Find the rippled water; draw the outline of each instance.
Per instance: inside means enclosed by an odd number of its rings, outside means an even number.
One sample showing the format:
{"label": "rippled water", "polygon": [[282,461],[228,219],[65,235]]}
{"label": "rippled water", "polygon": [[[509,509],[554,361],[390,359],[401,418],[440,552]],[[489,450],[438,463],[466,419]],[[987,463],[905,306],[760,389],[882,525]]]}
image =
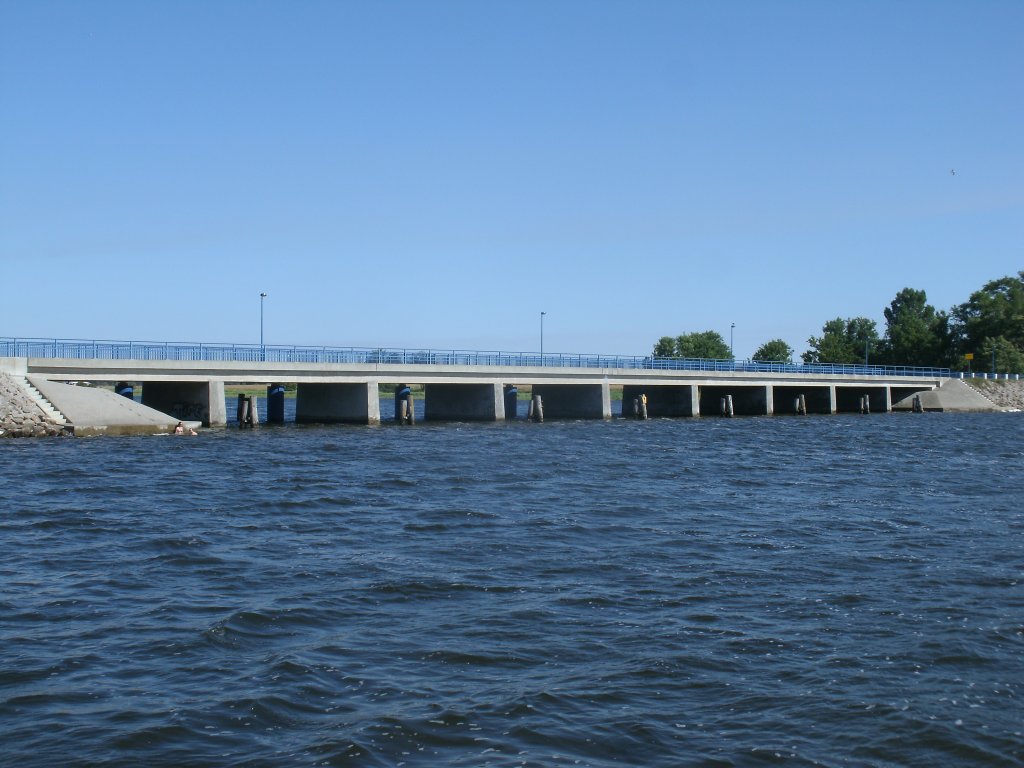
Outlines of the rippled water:
{"label": "rippled water", "polygon": [[1024,511],[1024,418],[1015,415],[928,415],[810,417],[361,427],[284,427],[172,437],[5,441],[0,446],[0,756],[4,765],[366,765],[370,766],[1017,765],[1024,762]]}

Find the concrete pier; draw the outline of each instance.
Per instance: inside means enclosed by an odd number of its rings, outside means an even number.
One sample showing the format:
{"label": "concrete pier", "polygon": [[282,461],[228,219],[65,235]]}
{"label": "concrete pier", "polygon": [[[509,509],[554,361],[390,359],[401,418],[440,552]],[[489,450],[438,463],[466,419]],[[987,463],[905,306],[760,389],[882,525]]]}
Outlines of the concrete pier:
{"label": "concrete pier", "polygon": [[828,386],[780,385],[774,385],[772,389],[773,407],[773,413],[788,413],[793,410],[791,404],[802,396],[807,414],[831,414],[835,412],[834,399],[834,388]]}
{"label": "concrete pier", "polygon": [[643,394],[647,394],[647,411],[649,418],[679,417],[700,415],[698,387],[691,385],[631,385],[624,385],[622,398],[624,415],[627,407],[632,414],[632,402]]}
{"label": "concrete pier", "polygon": [[296,395],[296,423],[333,423],[380,424],[380,406],[377,381],[360,383],[298,383]]}
{"label": "concrete pier", "polygon": [[699,387],[700,407],[700,413],[717,414],[721,412],[721,400],[731,395],[732,399],[733,411],[734,415],[771,415],[769,387],[765,386],[735,385],[708,385]]}
{"label": "concrete pier", "polygon": [[533,389],[533,396],[539,395],[543,398],[544,416],[548,419],[611,419],[611,401],[609,384],[605,381],[597,384],[534,384]]}
{"label": "concrete pier", "polygon": [[224,426],[227,422],[225,398],[223,381],[176,381],[147,381],[143,386],[142,404],[182,421],[199,421],[204,426]]}
{"label": "concrete pier", "polygon": [[445,420],[450,421],[502,421],[506,419],[504,390],[503,383],[497,382],[492,384],[426,384],[424,391],[424,420],[431,421]]}
{"label": "concrete pier", "polygon": [[891,398],[888,386],[882,386],[863,384],[849,386],[835,386],[836,412],[841,413],[859,413],[862,409],[862,402],[866,395],[869,399],[871,413],[891,413]]}

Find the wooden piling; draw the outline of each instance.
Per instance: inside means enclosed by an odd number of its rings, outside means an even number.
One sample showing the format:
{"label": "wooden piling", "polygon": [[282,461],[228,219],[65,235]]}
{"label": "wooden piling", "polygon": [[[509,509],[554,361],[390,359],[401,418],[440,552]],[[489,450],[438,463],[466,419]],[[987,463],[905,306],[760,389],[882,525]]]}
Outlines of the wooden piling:
{"label": "wooden piling", "polygon": [[532,403],[532,417],[535,422],[543,424],[544,418],[542,396],[540,395],[534,395]]}
{"label": "wooden piling", "polygon": [[641,393],[639,400],[639,418],[642,420],[648,420],[647,398],[646,393]]}
{"label": "wooden piling", "polygon": [[726,411],[725,415],[728,417],[733,417],[734,415],[733,396],[730,394],[725,396],[725,405]]}

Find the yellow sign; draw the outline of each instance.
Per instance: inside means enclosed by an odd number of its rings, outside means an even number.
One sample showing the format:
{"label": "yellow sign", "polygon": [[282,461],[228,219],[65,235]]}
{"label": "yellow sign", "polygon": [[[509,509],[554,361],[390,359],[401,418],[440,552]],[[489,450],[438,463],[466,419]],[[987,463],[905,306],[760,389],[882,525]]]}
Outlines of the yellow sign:
{"label": "yellow sign", "polygon": [[974,357],[973,353],[967,353],[963,356],[965,360],[973,360]]}

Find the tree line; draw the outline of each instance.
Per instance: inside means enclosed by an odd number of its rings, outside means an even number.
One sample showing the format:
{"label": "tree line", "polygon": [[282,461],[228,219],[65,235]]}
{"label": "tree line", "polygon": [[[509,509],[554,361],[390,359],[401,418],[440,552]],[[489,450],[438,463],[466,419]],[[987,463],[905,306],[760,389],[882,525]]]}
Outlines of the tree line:
{"label": "tree line", "polygon": [[[992,280],[970,295],[967,301],[946,311],[937,309],[928,303],[925,291],[908,288],[901,290],[884,310],[885,330],[880,334],[875,321],[864,317],[836,318],[824,323],[821,335],[808,338],[808,350],[800,356],[805,363],[866,364],[944,368],[1011,373],[1024,372],[1024,270],[1017,275]],[[720,334],[713,330],[659,338],[653,349],[655,356],[724,359],[731,358],[730,348]],[[757,361],[791,361],[794,351],[783,339],[771,339],[760,346],[751,359]]]}

